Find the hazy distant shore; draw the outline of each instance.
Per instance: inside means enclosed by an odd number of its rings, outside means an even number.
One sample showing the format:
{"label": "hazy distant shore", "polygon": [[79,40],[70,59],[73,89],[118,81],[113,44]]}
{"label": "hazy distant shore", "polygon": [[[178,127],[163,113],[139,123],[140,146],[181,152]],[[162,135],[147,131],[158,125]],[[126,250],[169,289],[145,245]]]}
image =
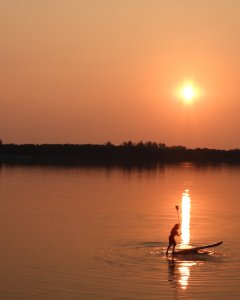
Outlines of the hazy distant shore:
{"label": "hazy distant shore", "polygon": [[131,142],[125,142],[118,146],[108,143],[103,145],[85,144],[43,144],[39,145],[29,144],[4,144],[0,145],[0,164],[3,164],[56,165],[137,165],[144,166],[155,165],[159,163],[179,163],[183,162],[204,163],[219,163],[240,164],[240,149],[227,150],[211,149],[203,148],[189,149],[183,146],[173,146],[169,147],[164,144],[152,142],[142,143],[142,142],[135,144]]}

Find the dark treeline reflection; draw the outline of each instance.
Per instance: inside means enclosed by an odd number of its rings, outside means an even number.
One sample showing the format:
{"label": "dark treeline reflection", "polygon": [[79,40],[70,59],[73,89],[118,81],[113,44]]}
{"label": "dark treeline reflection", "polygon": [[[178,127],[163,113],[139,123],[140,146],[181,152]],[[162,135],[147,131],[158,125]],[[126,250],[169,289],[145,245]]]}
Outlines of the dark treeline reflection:
{"label": "dark treeline reflection", "polygon": [[208,163],[240,163],[240,149],[226,150],[211,149],[203,148],[189,149],[183,146],[167,146],[162,143],[150,142],[142,143],[144,142],[134,143],[130,141],[116,146],[109,142],[103,145],[87,144],[43,144],[39,145],[29,144],[0,144],[0,163],[15,164],[59,164],[72,165],[76,164],[87,165],[124,165],[153,166],[159,163],[176,163],[183,162]]}

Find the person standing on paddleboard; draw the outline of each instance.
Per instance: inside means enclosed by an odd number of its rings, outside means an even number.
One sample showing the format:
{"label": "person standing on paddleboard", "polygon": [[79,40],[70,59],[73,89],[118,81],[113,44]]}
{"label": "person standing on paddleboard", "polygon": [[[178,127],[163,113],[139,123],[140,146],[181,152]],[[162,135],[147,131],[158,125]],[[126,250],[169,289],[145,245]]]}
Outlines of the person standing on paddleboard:
{"label": "person standing on paddleboard", "polygon": [[175,224],[171,231],[169,238],[169,243],[166,253],[167,256],[168,254],[168,252],[171,246],[173,246],[172,255],[174,255],[174,253],[176,245],[175,236],[180,236],[179,232],[178,231],[180,227],[180,224]]}

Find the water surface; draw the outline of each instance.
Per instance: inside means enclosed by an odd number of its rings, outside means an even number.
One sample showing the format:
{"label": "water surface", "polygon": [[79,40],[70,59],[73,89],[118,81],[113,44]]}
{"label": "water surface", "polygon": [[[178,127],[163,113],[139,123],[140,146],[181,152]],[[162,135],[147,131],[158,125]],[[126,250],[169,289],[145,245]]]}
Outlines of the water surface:
{"label": "water surface", "polygon": [[[97,168],[11,167],[1,166],[0,171],[1,206],[0,215],[0,243],[1,247],[0,264],[0,297],[5,300],[30,299],[58,300],[85,299],[125,299],[240,299],[240,258],[238,252],[240,241],[239,231],[240,209],[240,193],[239,188],[240,168],[226,166],[210,167],[195,167],[189,164],[181,164],[147,170],[141,169]],[[187,189],[191,202],[189,230],[189,246],[217,242],[223,240],[224,244],[206,253],[173,258],[165,256],[169,233],[173,225],[179,221],[175,206],[182,207],[182,197]],[[179,237],[178,242],[183,242]]]}

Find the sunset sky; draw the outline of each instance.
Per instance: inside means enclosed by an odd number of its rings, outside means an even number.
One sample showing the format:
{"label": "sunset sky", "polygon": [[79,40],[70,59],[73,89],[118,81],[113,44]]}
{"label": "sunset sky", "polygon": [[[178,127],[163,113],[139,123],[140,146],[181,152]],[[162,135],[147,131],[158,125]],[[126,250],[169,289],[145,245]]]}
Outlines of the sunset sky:
{"label": "sunset sky", "polygon": [[[191,148],[202,147],[227,149],[240,147],[240,6],[240,0],[34,0],[0,0],[0,67],[0,101],[1,105],[0,138],[5,143],[102,143],[110,141],[115,144],[130,140],[134,142],[145,141],[163,142],[168,145],[183,145]],[[191,100],[185,102],[183,88],[187,81],[193,89],[193,98],[190,90],[184,90]]]}

